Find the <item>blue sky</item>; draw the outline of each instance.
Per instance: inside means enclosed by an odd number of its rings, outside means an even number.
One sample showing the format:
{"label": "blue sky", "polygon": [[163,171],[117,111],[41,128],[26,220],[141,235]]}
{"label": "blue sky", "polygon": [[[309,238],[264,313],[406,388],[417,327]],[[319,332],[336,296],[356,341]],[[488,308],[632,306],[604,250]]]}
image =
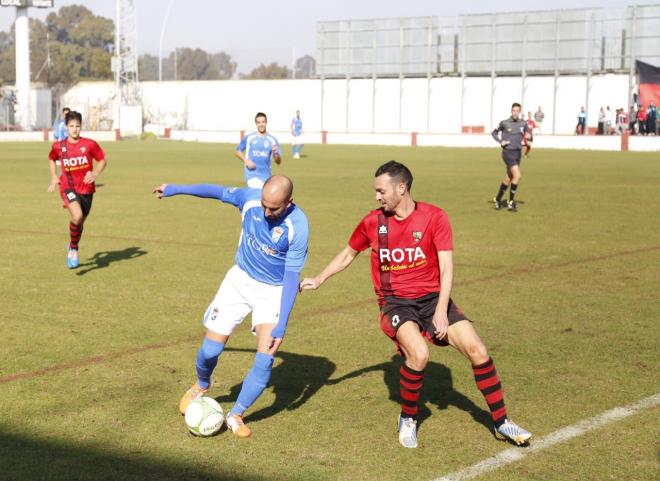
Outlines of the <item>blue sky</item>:
{"label": "blue sky", "polygon": [[[164,57],[176,47],[200,47],[210,52],[227,51],[239,62],[239,71],[246,73],[261,62],[277,62],[290,65],[292,60],[305,54],[315,55],[316,39],[316,25],[317,21],[406,16],[454,16],[462,14],[494,12],[493,2],[484,0],[456,2],[443,2],[436,0],[403,1],[399,0],[335,0],[323,2],[282,0],[276,1],[253,0],[244,3],[215,0],[173,0],[166,27],[163,48]],[[158,54],[161,29],[170,0],[135,0],[138,7],[138,47],[141,53]],[[73,4],[83,4],[96,14],[115,19],[115,0],[55,0],[55,8]],[[526,0],[516,9],[539,10],[576,8],[576,0]],[[616,0],[583,0],[579,7],[622,7],[635,2]],[[1,8],[0,13],[0,31],[8,31],[15,18],[14,8]],[[29,15],[44,19],[50,10],[32,8]]]}

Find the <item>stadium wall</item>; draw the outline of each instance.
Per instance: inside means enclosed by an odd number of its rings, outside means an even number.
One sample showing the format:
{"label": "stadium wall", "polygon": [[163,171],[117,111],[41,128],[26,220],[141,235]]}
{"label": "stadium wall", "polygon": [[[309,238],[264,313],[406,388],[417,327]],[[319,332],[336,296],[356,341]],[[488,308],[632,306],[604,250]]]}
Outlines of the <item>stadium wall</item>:
{"label": "stadium wall", "polygon": [[[145,125],[150,124],[181,130],[233,131],[254,129],[254,115],[258,110],[268,113],[270,130],[287,130],[296,109],[301,109],[305,130],[310,132],[375,133],[391,132],[460,133],[465,126],[482,128],[489,132],[502,119],[508,116],[512,101],[522,102],[524,112],[535,111],[539,105],[545,111],[544,132],[560,134],[572,134],[580,106],[588,107],[588,126],[596,127],[599,108],[609,105],[612,109],[627,108],[628,75],[607,74],[596,76],[559,76],[556,83],[553,77],[526,77],[525,82],[519,77],[475,77],[462,79],[458,77],[416,78],[272,80],[159,82],[145,82],[141,84]],[[62,103],[83,113],[87,128],[109,130],[116,127],[112,122],[113,83],[109,82],[82,82],[64,94]],[[556,87],[556,103],[552,95]]]}

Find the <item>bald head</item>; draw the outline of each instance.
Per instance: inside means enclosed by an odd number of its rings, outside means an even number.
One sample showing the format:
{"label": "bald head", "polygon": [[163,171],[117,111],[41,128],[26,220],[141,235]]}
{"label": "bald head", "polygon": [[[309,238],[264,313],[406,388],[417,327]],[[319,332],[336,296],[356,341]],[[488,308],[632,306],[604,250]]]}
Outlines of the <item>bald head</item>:
{"label": "bald head", "polygon": [[270,219],[275,219],[281,217],[286,211],[292,202],[293,183],[288,177],[281,175],[273,175],[265,183],[262,190],[262,204],[265,212],[265,216]]}
{"label": "bald head", "polygon": [[283,175],[272,175],[265,183],[263,187],[263,197],[267,196],[273,198],[273,200],[287,200],[292,197],[293,187],[292,181],[287,177]]}

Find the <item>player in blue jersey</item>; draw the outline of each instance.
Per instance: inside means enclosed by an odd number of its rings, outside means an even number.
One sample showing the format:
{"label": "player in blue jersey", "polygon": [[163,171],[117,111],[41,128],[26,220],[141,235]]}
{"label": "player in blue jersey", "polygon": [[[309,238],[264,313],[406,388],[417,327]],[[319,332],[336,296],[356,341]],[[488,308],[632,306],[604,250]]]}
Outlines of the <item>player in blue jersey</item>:
{"label": "player in blue jersey", "polygon": [[255,123],[257,127],[257,131],[244,136],[240,143],[236,146],[235,156],[241,160],[244,164],[244,175],[248,187],[257,188],[262,188],[267,179],[271,176],[271,158],[278,166],[282,160],[282,153],[279,143],[275,137],[267,133],[266,129],[267,123],[267,119],[266,114],[260,112],[255,115]]}
{"label": "player in blue jersey", "polygon": [[290,127],[291,132],[293,137],[292,144],[293,158],[300,159],[300,152],[303,146],[302,137],[303,130],[302,125],[303,125],[302,121],[300,117],[300,111],[296,110],[296,115],[292,120]]}
{"label": "player in blue jersey", "polygon": [[153,189],[158,198],[184,194],[219,200],[237,207],[242,215],[242,230],[234,265],[227,273],[215,297],[207,309],[203,319],[206,335],[196,357],[197,381],[181,398],[179,409],[183,415],[189,404],[207,392],[211,384],[211,375],[224,348],[234,329],[252,311],[252,331],[257,335],[257,350],[253,366],[245,378],[236,402],[226,417],[227,426],[237,437],[249,437],[252,431],[242,421],[243,414],[262,393],[270,379],[274,357],[283,339],[288,321],[298,290],[299,275],[307,258],[309,232],[308,221],[302,210],[292,202],[293,183],[285,176],[277,175],[269,178],[261,189],[251,188],[232,188],[208,184],[185,185],[163,184]]}
{"label": "player in blue jersey", "polygon": [[53,129],[53,141],[63,141],[67,139],[68,135],[65,119],[67,114],[72,110],[67,107],[63,108],[61,116],[54,122]]}

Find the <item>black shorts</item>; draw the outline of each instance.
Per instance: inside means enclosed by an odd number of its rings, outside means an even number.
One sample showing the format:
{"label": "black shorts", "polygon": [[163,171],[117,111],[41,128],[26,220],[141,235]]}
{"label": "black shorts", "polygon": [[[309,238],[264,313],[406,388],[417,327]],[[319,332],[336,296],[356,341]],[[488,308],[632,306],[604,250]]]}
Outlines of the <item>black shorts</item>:
{"label": "black shorts", "polygon": [[60,191],[61,195],[64,202],[64,207],[68,207],[71,202],[78,202],[85,217],[87,216],[91,210],[93,199],[93,194],[80,194],[76,192],[72,189],[65,189]]}
{"label": "black shorts", "polygon": [[516,165],[520,165],[521,159],[521,150],[512,150],[502,149],[502,158],[506,165],[510,168]]}
{"label": "black shorts", "polygon": [[[434,344],[444,346],[448,345],[446,337],[439,341],[435,336],[435,327],[432,321],[438,301],[439,293],[432,293],[420,298],[414,299],[406,299],[395,297],[386,297],[385,302],[381,307],[381,313],[380,322],[381,328],[386,335],[396,342],[396,332],[401,325],[408,321],[415,322],[419,327],[420,331],[428,341]],[[447,313],[450,326],[462,320],[470,320],[456,304],[450,299],[448,304]]]}

